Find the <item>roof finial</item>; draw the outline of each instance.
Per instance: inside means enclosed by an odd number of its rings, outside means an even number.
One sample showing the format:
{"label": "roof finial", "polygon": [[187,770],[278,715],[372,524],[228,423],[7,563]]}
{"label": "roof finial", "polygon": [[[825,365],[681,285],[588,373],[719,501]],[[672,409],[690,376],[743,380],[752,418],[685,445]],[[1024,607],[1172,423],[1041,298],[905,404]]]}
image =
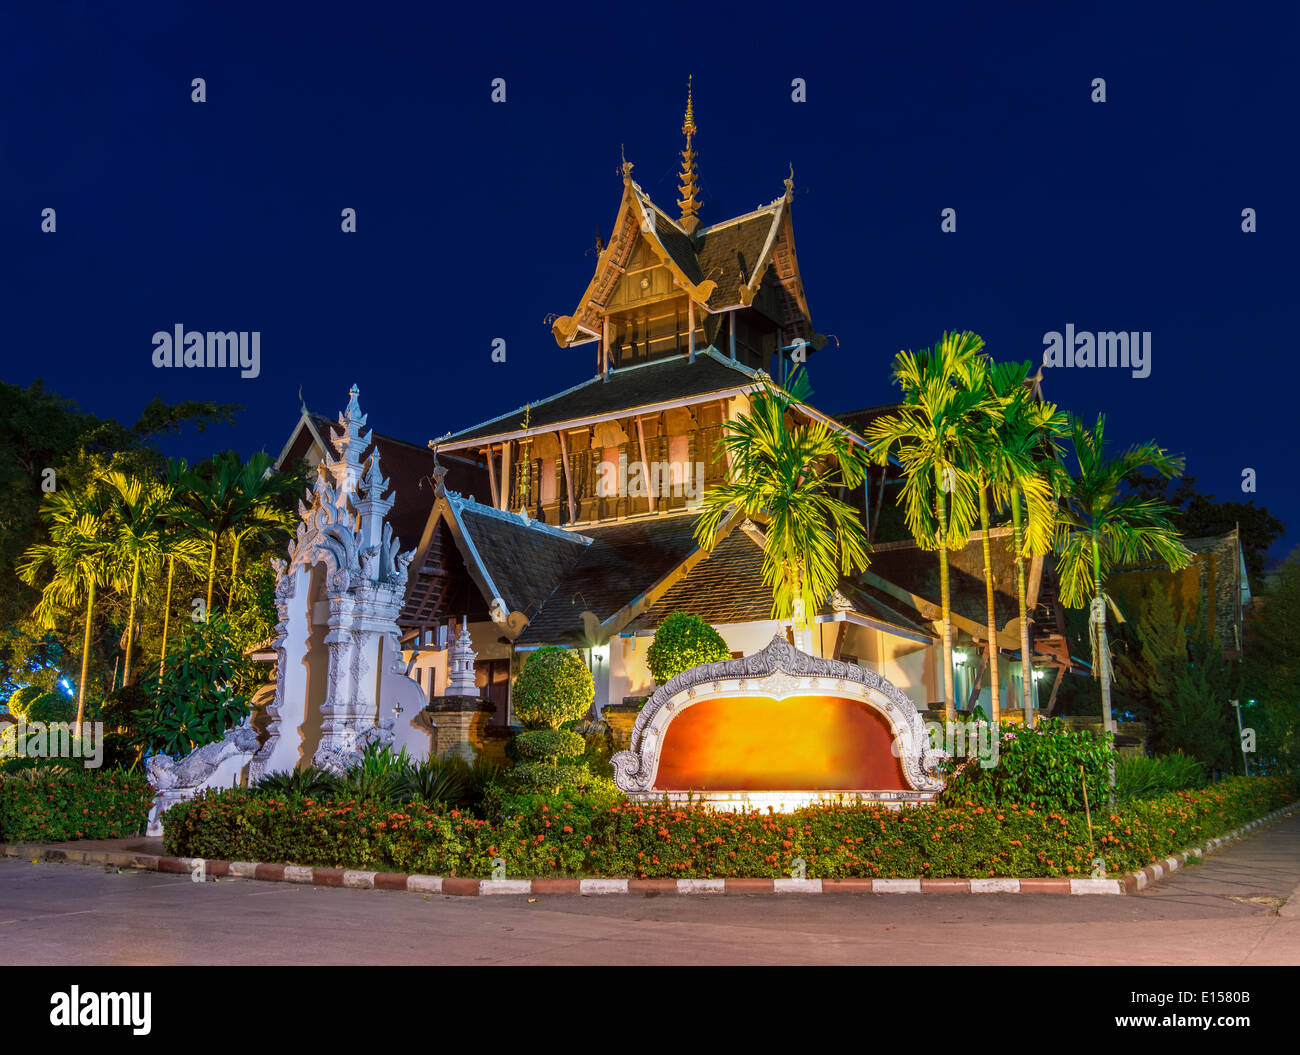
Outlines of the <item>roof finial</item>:
{"label": "roof finial", "polygon": [[622,172],[625,183],[630,181],[631,174],[633,167],[633,163],[629,162],[626,158],[624,150],[624,145],[620,143],[620,153],[622,164]]}
{"label": "roof finial", "polygon": [[683,197],[678,202],[681,212],[680,224],[688,234],[693,233],[699,222],[698,218],[699,202],[696,196],[698,190],[695,166],[695,153],[692,145],[693,135],[698,131],[694,118],[692,77],[688,75],[688,98],[682,131],[686,139],[686,146],[682,152],[683,164],[679,189]]}
{"label": "roof finial", "polygon": [[792,200],[794,186],[793,179],[793,166],[791,162],[789,165],[789,175],[784,182],[786,190],[785,196],[787,201]]}

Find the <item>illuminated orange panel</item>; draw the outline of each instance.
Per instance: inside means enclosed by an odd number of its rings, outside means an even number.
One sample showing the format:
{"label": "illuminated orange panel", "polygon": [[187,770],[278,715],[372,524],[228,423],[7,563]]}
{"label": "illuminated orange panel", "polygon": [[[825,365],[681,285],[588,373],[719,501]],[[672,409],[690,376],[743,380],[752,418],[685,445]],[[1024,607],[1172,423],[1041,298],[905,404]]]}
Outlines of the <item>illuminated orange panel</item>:
{"label": "illuminated orange panel", "polygon": [[893,739],[886,719],[868,705],[849,699],[824,696],[801,696],[778,700],[767,697],[712,699],[693,704],[667,725],[655,785],[657,790],[744,791],[777,790],[908,790],[899,762],[892,752]]}

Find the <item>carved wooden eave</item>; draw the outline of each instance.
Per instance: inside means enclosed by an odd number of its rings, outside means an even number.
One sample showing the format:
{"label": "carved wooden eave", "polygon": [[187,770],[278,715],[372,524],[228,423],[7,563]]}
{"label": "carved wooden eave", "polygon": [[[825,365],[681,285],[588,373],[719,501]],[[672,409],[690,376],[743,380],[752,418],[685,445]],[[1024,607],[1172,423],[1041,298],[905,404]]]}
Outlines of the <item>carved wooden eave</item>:
{"label": "carved wooden eave", "polygon": [[628,175],[624,181],[624,190],[609,243],[599,257],[594,275],[573,314],[555,319],[552,330],[559,347],[567,347],[600,339],[604,309],[639,242],[644,241],[673,278],[675,284],[702,308],[715,291],[715,283],[707,279],[696,284],[680,267],[657,234],[660,225],[673,226],[685,239],[690,237],[679,225],[654,205]]}

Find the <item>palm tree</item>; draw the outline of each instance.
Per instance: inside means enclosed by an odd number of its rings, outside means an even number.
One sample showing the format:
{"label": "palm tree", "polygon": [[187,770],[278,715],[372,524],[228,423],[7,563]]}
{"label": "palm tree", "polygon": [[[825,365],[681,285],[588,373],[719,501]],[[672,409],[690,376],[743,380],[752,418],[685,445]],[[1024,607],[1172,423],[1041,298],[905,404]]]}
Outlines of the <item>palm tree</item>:
{"label": "palm tree", "polygon": [[[990,642],[994,640],[995,629],[987,522],[987,497],[991,496],[1001,513],[1011,509],[1022,664],[1022,690],[1025,724],[1033,727],[1031,652],[1024,557],[1029,554],[1042,556],[1051,550],[1056,511],[1054,496],[1062,484],[1062,469],[1055,437],[1066,434],[1066,419],[1054,405],[1036,397],[1027,384],[1031,363],[994,363],[986,378],[991,394],[1002,406],[1002,420],[992,424],[992,437],[985,489],[981,494],[981,523],[985,530],[985,576],[988,588]],[[997,676],[994,672],[993,722],[1000,719]]]}
{"label": "palm tree", "polygon": [[1130,474],[1151,468],[1166,478],[1182,473],[1185,462],[1150,441],[1132,447],[1118,458],[1105,456],[1105,415],[1099,415],[1095,427],[1089,428],[1070,414],[1069,433],[1079,473],[1068,481],[1054,536],[1062,603],[1074,609],[1090,604],[1090,635],[1094,675],[1101,680],[1103,728],[1113,733],[1111,705],[1111,666],[1106,628],[1106,605],[1115,606],[1104,590],[1110,570],[1116,563],[1130,563],[1156,556],[1174,571],[1187,565],[1192,558],[1169,519],[1173,508],[1161,501],[1119,491]]}
{"label": "palm tree", "polygon": [[178,494],[191,480],[186,463],[182,461],[169,461],[162,481],[158,484],[160,501],[165,502],[159,516],[162,538],[158,557],[167,561],[167,575],[163,603],[163,622],[159,647],[159,678],[165,670],[166,654],[170,625],[170,612],[175,571],[178,560],[184,569],[194,572],[200,571],[206,547],[183,519],[185,508]]}
{"label": "palm tree", "polygon": [[147,577],[157,569],[167,548],[167,519],[173,507],[175,491],[167,485],[119,470],[111,470],[104,479],[107,500],[112,504],[117,531],[114,543],[114,561],[124,569],[123,575],[129,579],[128,613],[122,685],[129,685],[135,637],[136,612],[142,571]]}
{"label": "palm tree", "polygon": [[85,696],[97,591],[102,587],[122,587],[121,577],[115,571],[114,553],[116,534],[112,507],[98,488],[93,486],[80,490],[58,490],[47,496],[39,513],[48,526],[49,541],[33,545],[24,554],[17,567],[18,575],[26,584],[42,588],[35,615],[47,629],[53,629],[62,617],[84,604],[84,627],[76,720],[76,731],[79,736],[85,713]]}
{"label": "palm tree", "polygon": [[749,412],[726,425],[722,445],[731,454],[730,480],[706,491],[694,535],[705,550],[713,548],[723,523],[733,509],[766,522],[762,580],[773,592],[772,618],[792,622],[801,635],[808,629],[812,615],[837,587],[841,576],[865,569],[869,561],[870,544],[855,508],[831,494],[834,488],[856,486],[864,480],[867,457],[846,435],[822,423],[790,424],[786,414],[808,397],[807,377],[797,370],[783,390],[766,381],[751,395]]}
{"label": "palm tree", "polygon": [[292,519],[281,503],[296,486],[292,478],[279,476],[271,471],[271,458],[264,452],[258,452],[244,463],[235,452],[225,452],[213,458],[210,471],[188,474],[190,493],[186,508],[177,515],[196,532],[208,549],[206,612],[211,611],[218,547],[227,538],[232,543],[230,583],[226,599],[232,597],[241,544],[251,538],[288,530]]}
{"label": "palm tree", "polygon": [[1000,419],[1000,407],[984,386],[973,385],[972,361],[984,347],[983,339],[972,333],[945,333],[932,350],[899,352],[892,374],[905,393],[903,402],[897,411],[877,418],[866,432],[873,460],[883,466],[894,451],[905,475],[900,495],[908,528],[919,546],[940,552],[940,595],[943,630],[943,680],[946,720],[955,719],[953,656],[948,549],[965,546],[977,515],[978,478],[974,470],[987,455],[989,423]]}

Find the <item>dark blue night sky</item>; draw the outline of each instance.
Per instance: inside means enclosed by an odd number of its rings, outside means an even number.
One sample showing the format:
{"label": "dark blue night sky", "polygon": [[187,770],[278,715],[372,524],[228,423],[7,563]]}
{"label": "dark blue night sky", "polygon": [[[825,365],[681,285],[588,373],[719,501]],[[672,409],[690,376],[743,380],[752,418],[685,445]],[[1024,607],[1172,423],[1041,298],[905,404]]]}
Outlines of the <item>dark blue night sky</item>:
{"label": "dark blue night sky", "polygon": [[[777,198],[794,162],[796,246],[816,327],[839,340],[813,359],[814,403],[829,412],[890,401],[893,353],[931,344],[946,327],[979,331],[997,358],[1040,358],[1048,330],[1151,330],[1152,374],[1062,368],[1046,375],[1047,396],[1087,418],[1104,409],[1119,442],[1154,439],[1186,456],[1202,490],[1238,500],[1244,466],[1258,471],[1257,500],[1292,526],[1275,556],[1297,542],[1300,508],[1291,467],[1295,428],[1295,62],[1300,37],[1294,5],[1223,4],[1215,14],[1180,5],[911,5],[905,14],[848,5],[743,4],[722,15],[700,5],[465,5],[309,4],[41,3],[0,13],[0,287],[5,325],[4,381],[25,385],[37,377],[89,410],[130,422],[151,397],[241,402],[240,426],[176,439],[170,452],[196,459],[221,446],[278,452],[297,417],[299,387],[311,408],[334,415],[355,380],[372,427],[419,443],[575,384],[594,373],[592,349],[558,350],[545,319],[572,312],[595,266],[595,233],[608,237],[619,199],[621,143],[644,190],[672,211],[687,74],[693,74],[705,225]],[[188,328],[261,331],[261,376],[153,368],[151,336],[180,322]],[[344,207],[357,209],[358,234],[339,231]],[[940,233],[941,209],[957,209],[957,233]],[[1090,102],[1092,78],[1106,78],[1107,102]],[[57,234],[40,232],[44,208],[57,209]],[[507,340],[507,364],[489,361],[494,338]],[[192,78],[206,78],[207,102],[191,103]],[[1242,209],[1257,210],[1258,233],[1242,233]],[[490,102],[494,77],[506,79],[507,103]],[[807,103],[791,101],[793,78],[807,80]]]}

